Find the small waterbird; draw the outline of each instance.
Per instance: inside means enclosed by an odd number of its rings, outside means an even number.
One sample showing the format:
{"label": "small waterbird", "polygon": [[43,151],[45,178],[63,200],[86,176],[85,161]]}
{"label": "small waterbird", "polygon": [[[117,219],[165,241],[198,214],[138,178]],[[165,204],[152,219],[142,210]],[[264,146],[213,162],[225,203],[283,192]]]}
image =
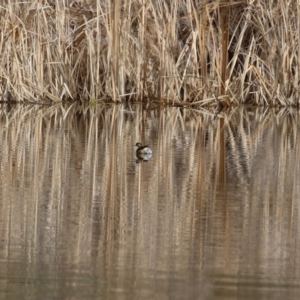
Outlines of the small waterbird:
{"label": "small waterbird", "polygon": [[147,156],[151,157],[152,153],[152,150],[146,145],[143,146],[140,142],[136,143],[135,145],[137,148],[136,152],[136,156],[139,158],[143,158],[143,157]]}

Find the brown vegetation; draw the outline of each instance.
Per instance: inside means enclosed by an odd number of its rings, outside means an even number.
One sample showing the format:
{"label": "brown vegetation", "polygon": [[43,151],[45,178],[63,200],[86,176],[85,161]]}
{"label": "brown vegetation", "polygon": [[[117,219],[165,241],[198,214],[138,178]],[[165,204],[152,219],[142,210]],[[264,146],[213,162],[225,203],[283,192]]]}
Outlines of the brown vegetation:
{"label": "brown vegetation", "polygon": [[147,0],[91,0],[65,1],[45,0],[28,2],[13,0],[6,0],[0,7],[0,50],[0,92],[4,100],[54,102],[66,99],[129,101],[145,100],[190,105],[215,105],[215,96],[226,105],[236,105],[242,103],[272,105],[297,105],[299,96],[299,64],[300,6],[294,1],[243,1]]}

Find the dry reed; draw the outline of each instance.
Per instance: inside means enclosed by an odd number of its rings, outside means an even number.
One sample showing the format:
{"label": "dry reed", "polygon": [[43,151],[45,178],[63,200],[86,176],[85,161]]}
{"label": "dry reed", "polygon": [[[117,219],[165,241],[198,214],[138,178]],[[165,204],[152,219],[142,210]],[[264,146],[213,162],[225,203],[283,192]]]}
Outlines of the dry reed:
{"label": "dry reed", "polygon": [[134,101],[141,100],[158,101],[162,103],[182,103],[201,106],[215,105],[213,94],[217,95],[226,106],[237,105],[241,103],[262,104],[270,106],[279,105],[298,105],[299,60],[300,8],[296,1],[225,1],[161,0],[153,1],[141,0],[61,1],[49,0],[25,2],[14,0],[6,0],[0,6],[1,17],[0,22],[1,33],[0,42],[1,55],[0,60],[0,92],[3,100],[46,102],[58,102],[64,100],[93,100]]}

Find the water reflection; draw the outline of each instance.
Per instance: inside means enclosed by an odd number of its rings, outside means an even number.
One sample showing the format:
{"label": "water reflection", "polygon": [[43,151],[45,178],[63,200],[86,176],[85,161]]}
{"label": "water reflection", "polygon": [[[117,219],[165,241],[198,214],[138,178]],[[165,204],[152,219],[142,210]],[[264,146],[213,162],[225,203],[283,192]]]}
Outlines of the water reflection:
{"label": "water reflection", "polygon": [[[176,108],[159,109],[150,107],[146,110],[140,106],[105,106],[90,108],[74,105],[57,107],[17,106],[8,111],[3,109],[0,116],[1,155],[0,160],[0,289],[1,297],[13,299],[219,299],[299,299],[300,259],[297,249],[300,242],[298,231],[299,165],[298,113],[294,111],[235,110],[213,120],[213,113]],[[135,145],[137,141],[150,144],[154,154],[148,162],[136,161]]]}

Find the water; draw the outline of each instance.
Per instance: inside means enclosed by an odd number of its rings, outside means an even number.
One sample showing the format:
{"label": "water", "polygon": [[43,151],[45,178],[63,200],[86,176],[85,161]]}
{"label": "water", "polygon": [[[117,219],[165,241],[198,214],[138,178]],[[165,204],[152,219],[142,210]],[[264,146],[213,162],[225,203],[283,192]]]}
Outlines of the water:
{"label": "water", "polygon": [[[299,218],[298,207],[300,187],[299,182],[299,162],[300,152],[298,111],[253,110],[244,108],[214,118],[211,112],[176,108],[164,108],[133,106],[108,106],[89,108],[74,105],[70,107],[17,106],[9,110],[4,106],[1,113],[0,202],[0,299],[298,299],[300,295]],[[154,153],[148,161],[136,160],[134,146],[136,142],[148,143]]]}

